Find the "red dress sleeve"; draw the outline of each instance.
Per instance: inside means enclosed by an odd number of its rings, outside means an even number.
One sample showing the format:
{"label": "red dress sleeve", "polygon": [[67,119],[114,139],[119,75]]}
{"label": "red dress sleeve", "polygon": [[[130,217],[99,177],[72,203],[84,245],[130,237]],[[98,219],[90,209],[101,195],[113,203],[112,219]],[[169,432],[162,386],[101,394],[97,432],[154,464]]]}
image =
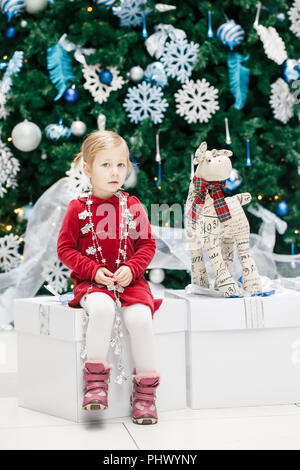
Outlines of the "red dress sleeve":
{"label": "red dress sleeve", "polygon": [[[134,241],[134,253],[126,263],[120,263],[127,266],[131,269],[134,281],[144,275],[144,272],[149,265],[155,254],[156,248],[156,241],[152,234],[150,223],[146,212],[139,200],[134,196],[131,197],[134,202],[134,216],[138,211],[138,223],[136,227],[137,233],[138,235]],[[133,207],[131,206],[129,210]]]}
{"label": "red dress sleeve", "polygon": [[57,243],[57,251],[58,257],[62,263],[78,274],[81,280],[93,281],[97,271],[101,265],[86,256],[82,255],[78,248],[79,229],[78,206],[78,200],[72,200],[68,205],[59,233]]}

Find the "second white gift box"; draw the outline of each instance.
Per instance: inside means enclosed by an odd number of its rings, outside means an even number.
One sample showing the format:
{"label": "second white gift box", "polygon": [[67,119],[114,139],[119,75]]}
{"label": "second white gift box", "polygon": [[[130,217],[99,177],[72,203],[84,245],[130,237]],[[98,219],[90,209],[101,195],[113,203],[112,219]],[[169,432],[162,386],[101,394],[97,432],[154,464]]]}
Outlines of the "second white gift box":
{"label": "second white gift box", "polygon": [[[77,422],[92,421],[131,415],[129,400],[132,387],[131,378],[121,386],[115,383],[117,359],[110,347],[108,361],[115,365],[111,375],[108,398],[110,407],[104,411],[86,411],[81,409],[83,397],[83,382],[81,357],[84,331],[84,310],[61,305],[53,296],[41,296],[33,298],[14,300],[14,317],[15,327],[18,333],[18,401],[20,406],[57,416]],[[166,293],[161,307],[155,314],[153,322],[157,355],[157,368],[161,376],[161,383],[156,392],[158,412],[186,408],[186,345],[185,341],[187,302]],[[131,375],[133,368],[128,334],[123,322],[123,353],[126,372]],[[174,393],[169,392],[174,386]]]}
{"label": "second white gift box", "polygon": [[187,388],[188,405],[193,409],[267,405],[300,403],[300,292],[286,289],[281,292],[267,297],[225,298],[210,297],[194,294],[186,294],[184,290],[174,290],[173,293],[188,300],[187,355]]}

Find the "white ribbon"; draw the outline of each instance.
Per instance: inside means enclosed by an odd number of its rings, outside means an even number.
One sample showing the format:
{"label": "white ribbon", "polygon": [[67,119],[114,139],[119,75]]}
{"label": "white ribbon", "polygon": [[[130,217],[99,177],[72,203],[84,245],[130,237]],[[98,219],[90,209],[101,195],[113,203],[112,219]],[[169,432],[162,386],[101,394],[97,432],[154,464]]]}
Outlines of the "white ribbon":
{"label": "white ribbon", "polygon": [[255,209],[252,205],[248,207],[248,211],[257,217],[262,218],[262,223],[259,229],[259,233],[262,237],[263,242],[266,246],[267,250],[272,253],[275,245],[276,237],[276,229],[281,235],[285,232],[287,228],[287,223],[276,215],[259,204],[258,205],[258,209]]}
{"label": "white ribbon", "polygon": [[145,44],[149,54],[157,59],[158,59],[162,56],[166,40],[169,38],[172,40],[178,39],[182,39],[186,37],[186,33],[183,30],[175,28],[171,25],[165,24],[158,24],[155,28],[156,32],[146,39]]}
{"label": "white ribbon", "polygon": [[74,57],[77,61],[83,64],[85,64],[85,59],[84,55],[88,55],[93,53],[97,50],[93,48],[84,48],[80,45],[77,45],[71,42],[66,39],[67,34],[65,33],[64,33],[59,40],[58,43],[68,52],[75,50]]}

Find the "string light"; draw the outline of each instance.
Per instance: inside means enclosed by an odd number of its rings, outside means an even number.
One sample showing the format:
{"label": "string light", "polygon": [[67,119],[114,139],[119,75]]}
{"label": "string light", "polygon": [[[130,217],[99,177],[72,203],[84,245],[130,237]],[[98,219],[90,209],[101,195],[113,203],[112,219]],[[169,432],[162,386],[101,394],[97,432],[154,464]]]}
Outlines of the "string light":
{"label": "string light", "polygon": [[157,177],[154,177],[154,181],[157,181]]}
{"label": "string light", "polygon": [[8,137],[7,140],[7,141],[11,142],[9,141],[12,141],[12,137]]}
{"label": "string light", "polygon": [[274,200],[278,200],[279,198],[278,194],[277,196],[276,194],[274,197]]}
{"label": "string light", "polygon": [[260,194],[258,194],[257,198],[259,199],[257,200],[262,200],[263,196]]}
{"label": "string light", "polygon": [[299,234],[300,232],[300,230],[298,229],[294,230],[295,235],[296,234]]}
{"label": "string light", "polygon": [[3,58],[3,60],[6,60],[7,59],[7,55],[4,55]]}
{"label": "string light", "polygon": [[90,6],[87,8],[88,12],[90,12],[94,9]]}
{"label": "string light", "polygon": [[7,230],[5,231],[11,231],[13,227],[11,226],[13,225],[6,225],[5,229]]}

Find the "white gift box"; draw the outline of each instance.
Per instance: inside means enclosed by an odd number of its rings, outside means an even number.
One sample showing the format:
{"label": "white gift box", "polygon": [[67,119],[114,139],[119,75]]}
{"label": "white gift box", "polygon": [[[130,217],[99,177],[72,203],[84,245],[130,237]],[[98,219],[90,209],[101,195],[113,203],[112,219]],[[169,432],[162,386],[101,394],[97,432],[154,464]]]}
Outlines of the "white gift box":
{"label": "white gift box", "polygon": [[225,298],[209,297],[190,293],[186,294],[184,290],[171,291],[177,295],[188,300],[187,366],[187,405],[194,409],[207,408],[250,406],[281,404],[290,404],[300,402],[300,292],[285,289],[280,293],[264,297],[259,296],[242,298]]}
{"label": "white gift box", "polygon": [[[110,346],[108,360],[114,364],[110,379],[108,399],[109,407],[103,411],[87,411],[81,409],[83,398],[83,380],[81,355],[83,346],[85,313],[83,309],[61,305],[54,296],[40,296],[32,298],[14,300],[14,317],[15,327],[18,333],[18,401],[20,406],[57,416],[76,422],[84,422],[126,416],[130,416],[131,410],[129,401],[132,388],[131,374],[134,367],[132,359],[128,332],[123,322],[124,337],[122,339],[124,369],[130,378],[121,386],[113,381],[117,374],[117,357]],[[186,345],[185,341],[187,304],[185,300],[166,294],[161,306],[154,316],[153,325],[156,343],[157,369],[161,376],[161,382],[156,392],[158,412],[163,411],[186,408]]]}
{"label": "white gift box", "polygon": [[9,328],[5,329],[0,329],[0,397],[9,397],[16,396],[17,392],[17,334],[13,329],[9,330]]}

